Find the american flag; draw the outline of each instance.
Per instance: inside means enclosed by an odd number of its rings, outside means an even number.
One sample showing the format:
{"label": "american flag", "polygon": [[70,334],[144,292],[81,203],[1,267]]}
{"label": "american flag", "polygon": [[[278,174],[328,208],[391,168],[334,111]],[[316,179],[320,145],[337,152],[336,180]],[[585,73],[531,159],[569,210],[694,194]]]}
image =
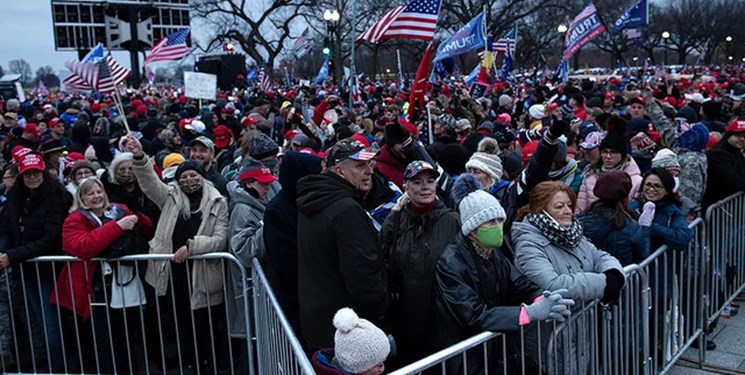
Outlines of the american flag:
{"label": "american flag", "polygon": [[357,77],[353,74],[351,78],[350,76],[350,92],[352,99],[353,103],[362,103],[362,100],[359,88],[359,85]]}
{"label": "american flag", "polygon": [[308,37],[310,33],[309,27],[306,28],[296,39],[294,43],[293,50],[296,58],[300,58],[307,54],[310,50],[312,39]]}
{"label": "american flag", "polygon": [[411,39],[417,39],[427,41],[433,40],[436,25],[441,5],[441,0],[409,0],[405,5],[399,6],[390,11],[380,20],[374,24],[357,38],[355,42],[368,41],[375,44],[383,40],[396,38]]}
{"label": "american flag", "polygon": [[32,95],[37,96],[45,96],[49,93],[43,81],[39,80],[37,88],[36,88],[32,91]]}
{"label": "american flag", "polygon": [[71,61],[66,64],[67,68],[71,70],[74,74],[64,80],[66,87],[78,90],[94,90],[106,94],[112,93],[115,86],[124,81],[129,75],[131,71],[123,67],[116,62],[109,53],[103,58],[99,59],[95,62],[78,62]]}
{"label": "american flag", "polygon": [[156,44],[150,51],[149,55],[145,58],[144,65],[155,62],[162,61],[177,61],[183,58],[189,54],[189,49],[186,43],[186,40],[189,33],[189,29],[185,28],[168,35]]}
{"label": "american flag", "polygon": [[258,83],[260,87],[263,91],[267,91],[271,88],[271,84],[269,76],[265,71],[264,69],[261,69],[259,73],[258,74]]}
{"label": "american flag", "polygon": [[517,24],[515,24],[504,36],[496,41],[493,45],[493,52],[505,52],[506,54],[508,50],[510,55],[514,55],[517,39]]}

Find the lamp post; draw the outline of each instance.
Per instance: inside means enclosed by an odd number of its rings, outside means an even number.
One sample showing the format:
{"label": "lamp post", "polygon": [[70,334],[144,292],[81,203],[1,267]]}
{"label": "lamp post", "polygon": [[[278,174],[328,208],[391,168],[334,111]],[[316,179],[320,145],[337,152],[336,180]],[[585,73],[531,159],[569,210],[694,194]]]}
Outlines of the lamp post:
{"label": "lamp post", "polygon": [[[337,45],[338,39],[336,36],[338,22],[340,18],[340,13],[336,10],[330,10],[328,9],[324,11],[323,16],[327,26],[327,34],[332,48],[329,50],[327,55],[330,61],[333,59],[332,67],[330,72],[334,79],[335,83],[339,81],[338,73],[344,71],[339,69],[340,60],[341,54]],[[325,54],[327,51],[324,51]]]}
{"label": "lamp post", "polygon": [[568,29],[566,25],[562,24],[561,24],[557,27],[557,31],[562,35],[567,32]]}
{"label": "lamp post", "polygon": [[664,56],[664,65],[666,66],[668,63],[667,59],[668,41],[670,37],[670,33],[666,31],[664,31],[661,36],[662,36],[663,40]]}
{"label": "lamp post", "polygon": [[732,61],[733,57],[732,56],[732,45],[733,37],[728,35],[725,39],[726,45],[726,53],[728,56],[728,60]]}

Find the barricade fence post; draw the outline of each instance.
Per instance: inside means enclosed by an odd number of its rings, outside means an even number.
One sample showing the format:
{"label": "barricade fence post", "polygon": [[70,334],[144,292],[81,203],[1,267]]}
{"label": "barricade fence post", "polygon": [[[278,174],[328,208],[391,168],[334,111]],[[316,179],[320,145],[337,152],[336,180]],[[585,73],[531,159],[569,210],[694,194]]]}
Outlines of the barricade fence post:
{"label": "barricade fence post", "polygon": [[[228,267],[240,269],[244,295],[250,282],[248,272],[233,255],[226,253],[211,253],[191,257],[181,264],[173,263],[171,254],[142,254],[113,259],[82,260],[67,256],[51,256],[39,257],[0,273],[0,369],[4,373],[155,373],[169,372],[203,374],[255,373],[251,325],[246,325],[246,333],[237,342],[244,348],[235,348],[227,329],[232,320],[241,319],[249,323],[248,309],[239,317],[227,308],[229,301],[223,292],[231,286],[226,284]],[[157,269],[165,275],[152,286],[145,279],[147,269]]]}

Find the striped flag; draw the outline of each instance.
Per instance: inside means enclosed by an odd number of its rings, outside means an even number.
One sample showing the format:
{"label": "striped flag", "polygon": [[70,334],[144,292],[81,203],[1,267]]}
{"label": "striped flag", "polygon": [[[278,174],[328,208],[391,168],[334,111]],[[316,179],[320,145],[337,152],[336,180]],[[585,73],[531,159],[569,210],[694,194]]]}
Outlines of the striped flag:
{"label": "striped flag", "polygon": [[563,60],[567,60],[578,50],[594,38],[606,30],[606,26],[604,25],[594,4],[591,1],[590,4],[579,13],[572,21],[569,26],[565,36],[565,49],[563,55]]}
{"label": "striped flag", "polygon": [[354,74],[350,78],[350,92],[352,99],[353,103],[362,103],[362,99],[359,88],[359,83],[357,78]]}
{"label": "striped flag", "polygon": [[514,55],[517,39],[517,24],[515,24],[505,35],[494,43],[493,44],[493,52],[502,52],[506,53],[509,51],[510,55]]}
{"label": "striped flag", "polygon": [[293,50],[295,57],[299,59],[308,53],[311,49],[312,39],[308,37],[310,34],[310,30],[308,26],[296,39],[293,46]]}
{"label": "striped flag", "polygon": [[441,5],[441,0],[408,0],[406,4],[397,7],[390,11],[380,20],[374,24],[357,38],[355,42],[367,41],[376,44],[383,40],[396,38],[411,39],[417,39],[427,41],[433,40],[436,25]]}
{"label": "striped flag", "polygon": [[33,90],[31,94],[34,96],[45,96],[49,93],[43,81],[39,80],[37,87]]}
{"label": "striped flag", "polygon": [[258,76],[258,83],[260,87],[263,91],[267,91],[271,88],[271,84],[270,79],[268,75],[264,69],[263,68],[259,71]]}
{"label": "striped flag", "polygon": [[160,61],[177,61],[183,58],[189,54],[189,49],[186,43],[187,37],[189,33],[189,29],[185,28],[168,35],[162,39],[150,50],[149,55],[145,58],[144,65]]}
{"label": "striped flag", "polygon": [[[113,93],[115,86],[124,81],[130,75],[130,70],[119,65],[109,53],[103,58],[99,59],[95,62],[68,62],[66,65],[73,73],[78,78],[73,83],[78,90],[94,90],[106,94]],[[64,83],[68,85],[67,78]]]}

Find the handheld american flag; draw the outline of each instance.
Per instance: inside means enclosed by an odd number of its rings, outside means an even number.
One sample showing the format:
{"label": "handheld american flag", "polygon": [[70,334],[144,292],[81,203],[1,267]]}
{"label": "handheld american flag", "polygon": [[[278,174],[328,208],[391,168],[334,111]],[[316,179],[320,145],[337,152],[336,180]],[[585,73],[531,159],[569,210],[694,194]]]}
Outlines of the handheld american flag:
{"label": "handheld american flag", "polygon": [[311,49],[312,39],[309,37],[310,33],[310,28],[306,26],[306,28],[296,39],[294,43],[293,50],[295,57],[299,59],[308,53]]}
{"label": "handheld american flag", "polygon": [[190,29],[186,28],[168,35],[156,44],[150,51],[149,55],[145,58],[144,65],[155,62],[162,61],[177,61],[183,58],[189,54],[189,49],[186,43],[187,37]]}
{"label": "handheld american flag", "polygon": [[383,40],[396,38],[409,39],[417,39],[426,41],[430,41],[433,39],[441,4],[441,0],[409,0],[406,4],[397,7],[390,11],[380,20],[374,24],[357,38],[355,42],[367,41],[376,44]]}
{"label": "handheld american flag", "polygon": [[71,70],[73,74],[65,80],[65,84],[74,89],[81,90],[94,90],[106,94],[113,93],[115,86],[123,82],[129,75],[131,71],[123,67],[116,62],[110,54],[95,61],[87,61],[75,62],[71,61],[66,64],[67,68]]}

